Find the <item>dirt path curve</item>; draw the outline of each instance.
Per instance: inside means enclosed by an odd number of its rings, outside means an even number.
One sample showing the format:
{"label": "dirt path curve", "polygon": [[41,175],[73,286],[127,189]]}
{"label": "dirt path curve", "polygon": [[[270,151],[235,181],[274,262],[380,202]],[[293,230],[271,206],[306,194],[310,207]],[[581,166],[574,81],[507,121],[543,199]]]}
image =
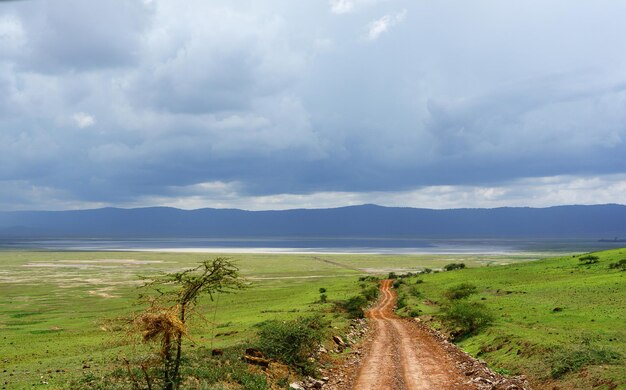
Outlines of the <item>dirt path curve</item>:
{"label": "dirt path curve", "polygon": [[371,321],[374,328],[373,340],[369,349],[362,361],[352,388],[356,390],[384,390],[453,389],[467,389],[473,387],[467,385],[467,379],[458,369],[453,358],[432,335],[408,321],[401,319],[394,314],[393,310],[395,303],[395,293],[392,289],[392,280],[384,280],[381,284],[382,298],[376,306],[367,312],[367,316]]}

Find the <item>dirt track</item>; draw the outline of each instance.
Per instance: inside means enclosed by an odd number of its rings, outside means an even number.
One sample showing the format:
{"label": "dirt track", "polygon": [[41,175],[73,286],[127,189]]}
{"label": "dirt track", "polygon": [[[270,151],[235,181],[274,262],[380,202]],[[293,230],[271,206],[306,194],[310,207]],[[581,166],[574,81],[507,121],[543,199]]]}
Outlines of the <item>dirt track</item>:
{"label": "dirt track", "polygon": [[378,390],[387,389],[468,389],[467,379],[459,370],[455,361],[440,343],[430,334],[409,321],[398,318],[393,311],[395,303],[395,294],[391,287],[392,280],[384,280],[381,285],[382,298],[378,304],[367,313],[374,328],[373,338],[370,346],[362,361],[352,388],[356,390],[374,389]]}

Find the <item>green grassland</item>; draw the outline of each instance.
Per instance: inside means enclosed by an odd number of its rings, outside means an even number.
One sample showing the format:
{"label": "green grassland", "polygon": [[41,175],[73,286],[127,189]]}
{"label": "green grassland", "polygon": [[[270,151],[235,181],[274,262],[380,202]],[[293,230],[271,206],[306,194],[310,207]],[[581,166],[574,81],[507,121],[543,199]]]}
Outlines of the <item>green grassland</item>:
{"label": "green grassland", "polygon": [[[477,292],[465,299],[470,303],[484,304],[495,319],[490,326],[458,341],[463,349],[483,359],[503,372],[527,375],[536,388],[550,388],[557,383],[560,388],[582,389],[589,388],[626,388],[626,367],[623,362],[626,354],[626,272],[609,268],[610,264],[626,258],[626,248],[595,253],[598,263],[585,264],[573,255],[537,261],[496,267],[486,267],[437,273],[404,279],[405,283],[399,288],[407,304],[402,313],[419,310],[427,321],[431,315],[435,316],[434,326],[440,326],[437,317],[448,302],[444,296],[445,291],[462,283],[469,283],[477,287]],[[424,282],[416,284],[418,278]]]}
{"label": "green grassland", "polygon": [[[51,252],[13,251],[0,254],[0,388],[66,388],[68,382],[86,375],[98,377],[109,372],[116,357],[136,355],[138,347],[130,347],[124,340],[124,334],[109,320],[127,315],[140,309],[137,303],[141,275],[177,271],[195,266],[201,260],[218,256],[213,254],[123,252]],[[249,288],[233,294],[223,294],[214,301],[202,300],[199,310],[206,320],[197,320],[192,325],[191,344],[208,348],[228,347],[252,337],[257,323],[273,319],[289,319],[316,312],[332,312],[332,301],[346,298],[358,291],[357,277],[369,273],[378,273],[415,271],[427,267],[437,269],[451,261],[463,261],[470,266],[516,263],[537,259],[540,255],[421,255],[417,256],[365,255],[230,254],[249,283]],[[329,303],[324,305],[318,303],[320,287],[326,287]],[[341,329],[347,322],[341,315],[333,316],[333,326]]]}

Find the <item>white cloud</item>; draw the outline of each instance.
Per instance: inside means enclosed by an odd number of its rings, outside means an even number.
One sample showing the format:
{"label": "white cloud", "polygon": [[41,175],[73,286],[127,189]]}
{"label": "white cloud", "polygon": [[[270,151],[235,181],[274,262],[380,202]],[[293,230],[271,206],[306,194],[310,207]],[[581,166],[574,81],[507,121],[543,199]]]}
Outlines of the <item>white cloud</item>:
{"label": "white cloud", "polygon": [[386,0],[328,0],[331,8],[331,12],[335,14],[346,14],[354,12],[363,6],[375,4]]}
{"label": "white cloud", "polygon": [[405,9],[400,12],[395,14],[389,14],[384,16],[379,19],[372,22],[368,25],[368,36],[367,34],[369,40],[377,40],[380,36],[382,34],[388,31],[392,27],[400,23],[405,19],[407,11]]}
{"label": "white cloud", "polygon": [[91,126],[95,125],[96,122],[94,117],[86,113],[82,112],[78,112],[73,115],[72,118],[77,126],[82,129],[83,128],[91,127]]}
{"label": "white cloud", "polygon": [[334,13],[338,14],[342,14],[351,12],[354,8],[355,2],[351,0],[330,0],[331,10]]}
{"label": "white cloud", "polygon": [[25,34],[23,26],[21,22],[17,17],[10,15],[0,15],[0,50],[8,59],[11,54],[16,55],[25,43]]}
{"label": "white cloud", "polygon": [[375,204],[392,207],[408,207],[442,209],[459,208],[534,207],[547,207],[556,205],[626,203],[626,174],[618,174],[592,177],[558,176],[520,179],[508,184],[491,186],[449,185],[431,186],[405,191],[342,192],[325,191],[308,194],[278,194],[259,196],[247,196],[237,192],[241,187],[240,183],[231,182],[227,183],[222,182],[202,183],[190,186],[175,188],[171,197],[147,197],[138,202],[137,205],[161,205],[187,209],[193,209],[206,207],[223,208],[238,208],[250,210],[279,210],[299,208],[327,208],[366,204]]}

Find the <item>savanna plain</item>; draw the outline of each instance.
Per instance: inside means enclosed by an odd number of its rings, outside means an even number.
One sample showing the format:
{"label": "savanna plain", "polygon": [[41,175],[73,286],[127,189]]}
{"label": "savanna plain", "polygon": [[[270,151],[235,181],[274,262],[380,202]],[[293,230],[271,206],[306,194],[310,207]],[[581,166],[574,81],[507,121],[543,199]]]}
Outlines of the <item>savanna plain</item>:
{"label": "savanna plain", "polygon": [[[626,388],[625,351],[626,284],[623,271],[626,266],[626,249],[617,249],[590,254],[562,254],[528,253],[496,255],[238,254],[225,254],[239,269],[245,288],[201,297],[189,320],[185,338],[181,388],[222,389],[240,388],[253,389],[285,388],[300,375],[311,375],[309,368],[286,360],[284,371],[270,373],[241,361],[243,350],[250,346],[263,350],[259,338],[265,324],[288,324],[294,328],[304,318],[315,318],[326,325],[317,342],[333,350],[332,335],[345,337],[357,316],[349,304],[382,279],[393,278],[398,298],[396,311],[400,316],[413,317],[448,336],[463,349],[486,362],[494,371],[507,375],[525,375],[533,388]],[[48,251],[1,251],[0,256],[0,384],[3,389],[44,388],[144,388],[151,384],[142,377],[142,365],[158,352],[158,346],[143,342],[126,327],[146,306],[139,298],[143,293],[142,284],[159,274],[170,274],[194,267],[201,261],[216,258],[219,254],[193,253]],[[338,363],[351,351],[349,347],[315,363],[322,366]],[[484,318],[471,317],[474,313],[484,314]],[[464,264],[457,268],[449,264]]]}

